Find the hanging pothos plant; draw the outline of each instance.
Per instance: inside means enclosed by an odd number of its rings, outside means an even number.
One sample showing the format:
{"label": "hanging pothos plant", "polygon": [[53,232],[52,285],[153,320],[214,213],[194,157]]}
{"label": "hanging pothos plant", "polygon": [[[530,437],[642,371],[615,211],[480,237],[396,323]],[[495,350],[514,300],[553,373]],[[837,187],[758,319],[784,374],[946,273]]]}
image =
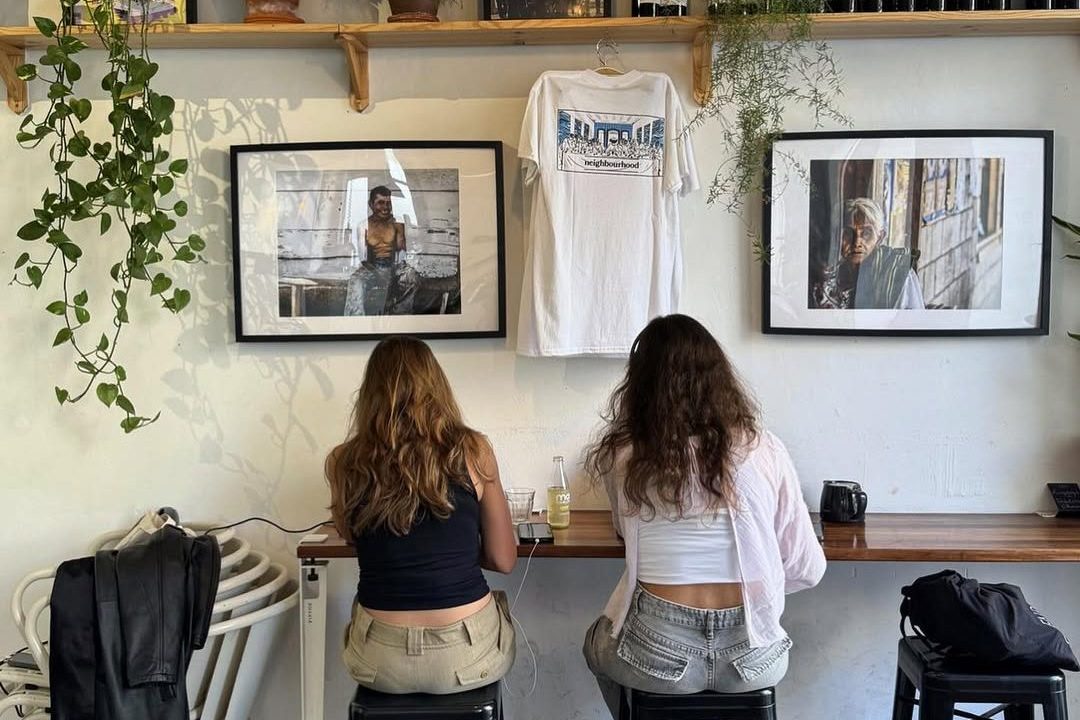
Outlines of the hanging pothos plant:
{"label": "hanging pothos plant", "polygon": [[[811,111],[817,127],[827,120],[846,125],[850,122],[835,104],[841,92],[841,77],[827,43],[813,40],[811,14],[821,11],[821,0],[711,0],[707,16],[706,34],[713,51],[711,67],[711,95],[690,123],[691,130],[711,121],[717,121],[728,159],[715,172],[708,189],[708,203],[718,203],[733,213],[742,209],[746,198],[765,192],[763,160],[777,136],[784,131],[784,113],[799,103]],[[755,231],[750,230],[756,252],[760,258],[768,258],[768,251]]]}
{"label": "hanging pothos plant", "polygon": [[[174,287],[170,277],[158,269],[165,261],[200,262],[205,243],[197,234],[178,241],[171,234],[187,211],[186,202],[169,199],[177,178],[187,173],[187,160],[173,159],[161,143],[173,132],[174,99],[150,88],[159,68],[147,55],[148,0],[58,0],[63,10],[60,22],[40,17],[33,18],[40,33],[53,41],[36,64],[25,64],[17,70],[21,80],[41,79],[48,84],[48,109],[40,115],[30,114],[21,125],[16,139],[23,148],[47,147],[55,175],[43,193],[30,221],[18,229],[18,237],[32,245],[16,259],[14,282],[48,292],[55,298],[44,308],[61,322],[51,345],[68,347],[75,357],[75,367],[82,376],[78,389],[54,388],[60,404],[77,402],[92,392],[105,405],[125,413],[120,425],[128,433],[157,420],[139,413],[125,390],[128,373],[116,358],[122,332],[129,323],[129,301],[137,283],[175,314],[190,302],[190,291]],[[95,105],[76,90],[83,73],[76,56],[89,46],[74,32],[73,11],[79,3],[105,51],[106,70],[99,84],[108,95],[108,103]],[[103,323],[105,331],[91,325],[91,297],[79,267],[87,255],[95,256],[92,265],[109,267],[111,316]],[[107,123],[99,123],[107,137],[92,138],[88,132],[92,116],[107,111]],[[117,8],[127,17],[142,16],[141,25],[120,21]],[[142,13],[130,12],[141,5]]]}

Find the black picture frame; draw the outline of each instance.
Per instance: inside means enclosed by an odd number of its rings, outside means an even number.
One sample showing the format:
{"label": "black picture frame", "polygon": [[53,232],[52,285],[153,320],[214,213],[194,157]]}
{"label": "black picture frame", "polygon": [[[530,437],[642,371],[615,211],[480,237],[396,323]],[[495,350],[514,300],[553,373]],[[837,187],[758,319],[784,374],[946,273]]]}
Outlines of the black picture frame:
{"label": "black picture frame", "polygon": [[489,0],[483,0],[482,12],[484,20],[492,21],[530,19],[589,18],[612,18],[612,0],[590,0],[593,7],[601,7],[600,12],[582,15],[572,15],[552,8],[560,3],[568,0]]}
{"label": "black picture frame", "polygon": [[[402,333],[425,339],[505,338],[506,334],[506,298],[503,145],[501,141],[407,141],[387,140],[233,145],[230,149],[235,334],[238,342],[340,341],[377,340]],[[337,233],[340,242],[359,244],[359,225],[284,229],[281,219],[291,194],[343,195],[329,200],[330,215],[337,200],[342,221],[349,219],[345,207],[372,212],[379,188],[390,190],[392,225],[401,228],[404,248],[395,253],[382,296],[390,311],[367,314],[335,314],[338,300],[321,304],[335,309],[325,313],[307,312],[307,303],[292,302],[284,315],[282,282],[290,280],[290,293],[302,278],[286,277],[294,263],[309,260],[285,251],[291,241],[310,248],[302,238]],[[352,293],[357,276],[383,272],[387,260],[372,256],[366,229],[374,214],[364,217],[363,249],[356,247],[352,260],[320,253],[315,272],[347,272],[343,313],[347,313],[351,296],[359,297],[357,309],[369,310],[370,292]],[[431,308],[431,291],[425,295],[425,263],[456,266],[456,290],[452,287],[453,275],[433,278],[433,282],[452,283],[435,288],[442,293],[441,311],[401,311],[394,288],[415,287],[411,302]],[[267,229],[245,228],[245,221],[256,217],[267,224],[264,199],[270,191],[275,201],[274,250],[269,252]],[[303,296],[319,287],[336,289],[326,295],[340,295],[341,279],[321,277],[300,285]],[[445,201],[447,217],[435,217],[430,208],[440,198]],[[323,185],[313,191],[306,185],[310,173],[322,174]],[[263,187],[254,201],[246,194],[253,180]],[[396,202],[404,199],[403,191],[409,195],[399,224]],[[268,292],[274,293],[277,322],[264,304],[271,302]],[[348,190],[332,184],[338,176],[348,176]],[[274,290],[268,291],[266,274],[272,261]],[[368,163],[378,157],[394,159],[388,167]],[[418,175],[433,188],[410,188]],[[472,318],[478,299],[485,316]],[[427,152],[433,166],[416,164]],[[262,253],[251,248],[253,236],[261,242]],[[442,252],[432,252],[429,243],[440,243]],[[469,280],[463,279],[463,266],[467,265]],[[259,161],[267,166],[251,171]],[[448,167],[455,158],[460,165]]]}
{"label": "black picture frame", "polygon": [[[1050,272],[1053,184],[1053,130],[935,130],[931,131],[862,131],[784,133],[775,140],[765,160],[766,191],[762,205],[761,236],[769,250],[769,260],[761,263],[761,332],[773,335],[916,337],[1005,336],[1048,336],[1050,329]],[[1023,280],[1030,314],[996,308],[1002,316],[1033,318],[1029,324],[1010,322],[995,325],[986,308],[939,306],[922,298],[927,309],[871,308],[847,308],[828,303],[839,295],[818,290],[832,282],[831,263],[818,261],[821,236],[834,254],[841,241],[834,241],[839,205],[845,203],[847,177],[871,174],[876,183],[889,174],[848,168],[855,163],[908,163],[908,192],[930,196],[925,173],[915,185],[915,163],[964,161],[983,166],[981,182],[986,180],[985,166],[991,159],[961,152],[968,147],[1008,147],[1013,139],[1017,149],[1001,159],[993,180],[998,182],[997,209],[1001,268],[1007,266],[1004,254],[1016,248],[1007,246],[1008,233],[1019,234],[1022,262],[1013,264],[1027,270],[1022,277],[1000,275],[999,303],[1003,303],[1005,282]],[[957,155],[937,152],[925,158],[890,157],[888,149],[894,140],[896,147],[957,147]],[[928,257],[920,270],[921,249],[908,237],[906,248],[913,258],[911,270],[922,282],[921,272],[942,256]],[[946,177],[945,205],[939,218],[974,207],[951,209],[947,203],[959,203],[954,179]],[[1005,186],[1005,179],[1015,166],[1037,187]],[[914,200],[914,209],[899,208],[899,216],[910,215],[910,223],[928,221]],[[800,233],[805,214],[806,248],[786,244]],[[832,221],[825,232],[816,220],[827,206]],[[855,148],[864,142],[875,150],[866,157]],[[986,215],[995,208],[984,200],[976,212]],[[813,154],[815,141],[827,153],[818,159]],[[797,200],[786,203],[785,196],[796,186]],[[820,269],[826,280],[815,283],[811,279]],[[859,316],[885,319],[882,323],[858,320]],[[1009,219],[1036,216],[1029,224]],[[1021,211],[1007,205],[1011,201],[1024,204]],[[881,214],[891,229],[892,213]],[[820,170],[811,165],[820,160],[827,165]],[[826,312],[824,323],[811,315]],[[980,217],[977,228],[988,231]],[[902,174],[893,167],[893,181]],[[844,163],[838,171],[830,163]],[[968,293],[975,294],[977,279]],[[811,321],[800,325],[798,316]],[[807,273],[800,274],[804,260]],[[934,203],[942,194],[935,191]],[[920,235],[926,225],[918,225]]]}

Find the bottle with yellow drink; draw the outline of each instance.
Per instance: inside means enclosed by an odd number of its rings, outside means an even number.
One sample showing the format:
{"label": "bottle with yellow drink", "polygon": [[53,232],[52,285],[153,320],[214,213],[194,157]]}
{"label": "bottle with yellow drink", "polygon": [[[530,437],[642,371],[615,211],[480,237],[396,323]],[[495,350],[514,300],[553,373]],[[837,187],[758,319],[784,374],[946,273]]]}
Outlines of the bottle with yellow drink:
{"label": "bottle with yellow drink", "polygon": [[547,508],[548,522],[553,529],[566,529],[570,523],[570,512],[571,492],[564,468],[564,460],[562,456],[553,457],[554,467],[553,479],[548,488]]}

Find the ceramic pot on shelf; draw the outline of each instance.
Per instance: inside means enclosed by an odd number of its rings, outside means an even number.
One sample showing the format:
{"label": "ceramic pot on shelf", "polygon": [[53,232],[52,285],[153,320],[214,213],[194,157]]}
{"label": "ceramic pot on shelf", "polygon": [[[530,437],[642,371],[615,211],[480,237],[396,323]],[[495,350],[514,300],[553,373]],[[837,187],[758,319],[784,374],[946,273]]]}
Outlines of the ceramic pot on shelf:
{"label": "ceramic pot on shelf", "polygon": [[437,14],[439,6],[439,0],[389,0],[391,15],[387,18],[387,22],[439,22]]}
{"label": "ceramic pot on shelf", "polygon": [[246,0],[247,12],[244,23],[302,23],[305,21],[295,14],[301,0]]}

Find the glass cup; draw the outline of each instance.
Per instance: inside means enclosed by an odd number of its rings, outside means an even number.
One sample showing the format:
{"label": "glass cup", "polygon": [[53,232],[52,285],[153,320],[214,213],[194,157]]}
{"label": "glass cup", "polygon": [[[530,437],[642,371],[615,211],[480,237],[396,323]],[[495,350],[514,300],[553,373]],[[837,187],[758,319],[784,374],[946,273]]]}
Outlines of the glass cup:
{"label": "glass cup", "polygon": [[535,490],[526,488],[510,488],[505,491],[511,514],[511,520],[515,525],[520,523],[529,522],[531,518],[534,502]]}

